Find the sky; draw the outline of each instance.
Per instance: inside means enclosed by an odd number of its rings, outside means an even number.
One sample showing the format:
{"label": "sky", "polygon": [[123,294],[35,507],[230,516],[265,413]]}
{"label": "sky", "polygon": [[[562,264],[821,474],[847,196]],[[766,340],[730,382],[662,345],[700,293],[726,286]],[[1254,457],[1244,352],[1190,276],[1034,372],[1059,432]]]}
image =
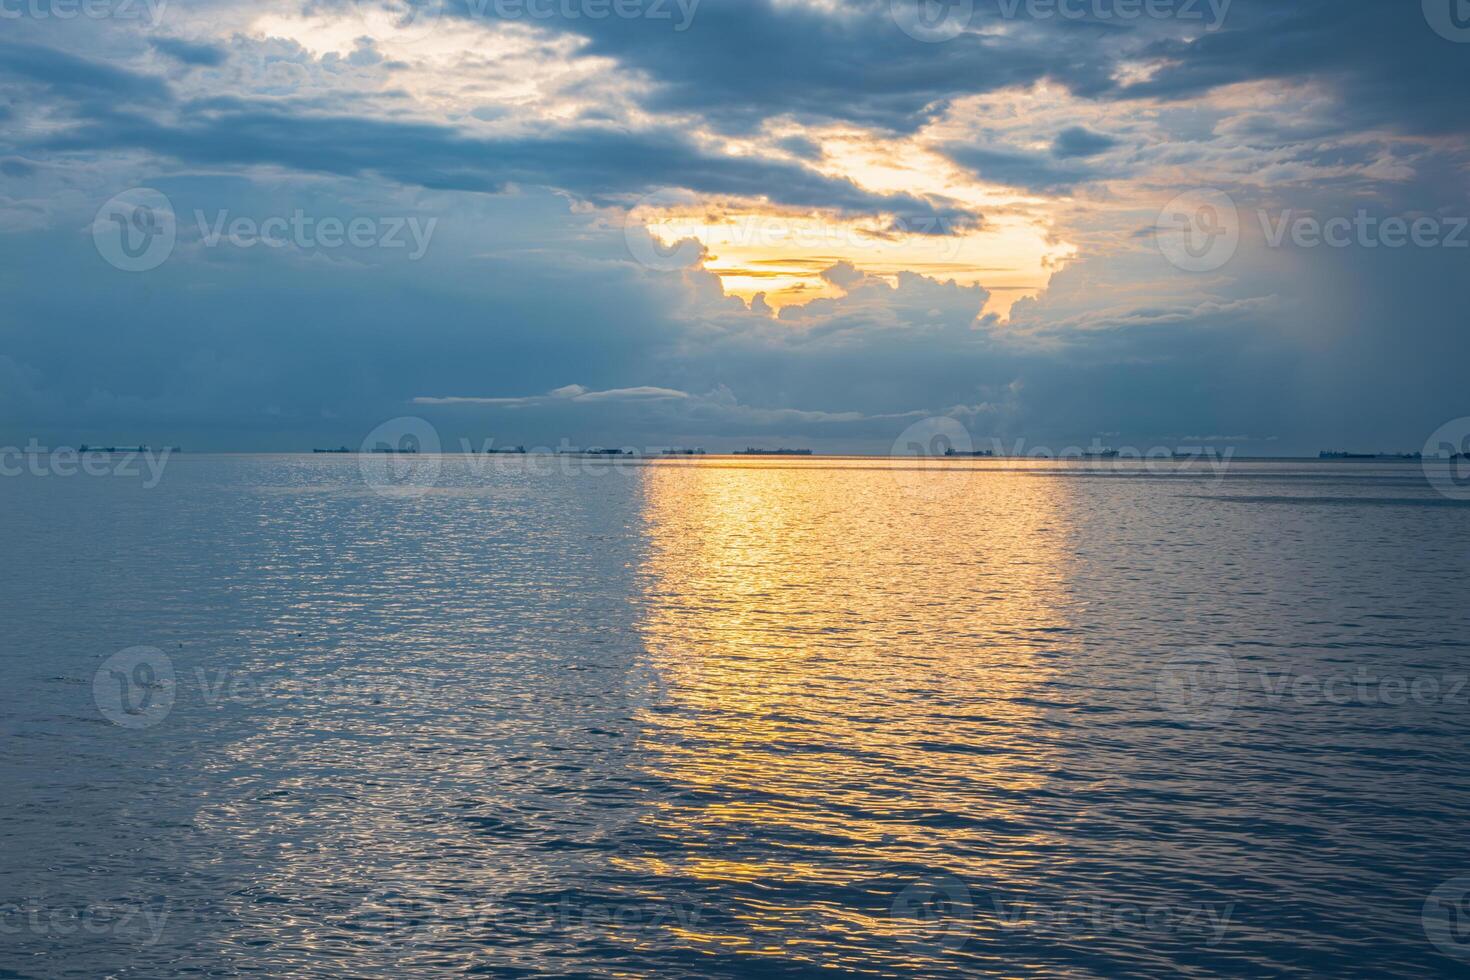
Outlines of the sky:
{"label": "sky", "polygon": [[980,447],[1212,447],[1248,454],[1418,450],[1445,423],[1470,415],[1470,169],[1470,4],[1462,0],[199,0],[0,0],[0,445],[169,444],[191,450],[292,451],[351,444],[396,418],[425,418],[447,446],[811,447],[824,452],[887,452],[918,426],[958,426]]}

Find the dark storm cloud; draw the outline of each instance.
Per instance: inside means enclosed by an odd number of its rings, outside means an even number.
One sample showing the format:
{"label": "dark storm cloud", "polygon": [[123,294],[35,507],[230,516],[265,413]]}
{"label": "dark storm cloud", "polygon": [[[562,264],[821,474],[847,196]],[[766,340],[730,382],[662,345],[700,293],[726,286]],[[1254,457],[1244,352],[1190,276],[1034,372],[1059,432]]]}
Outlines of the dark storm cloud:
{"label": "dark storm cloud", "polygon": [[1374,0],[1301,0],[1290,4],[1236,1],[1227,29],[1187,39],[1173,38],[1154,42],[1140,52],[1144,57],[1161,60],[1165,66],[1147,81],[1125,88],[1122,95],[1185,99],[1223,85],[1261,80],[1314,81],[1326,84],[1342,101],[1342,116],[1334,121],[1338,128],[1386,127],[1420,133],[1464,132],[1470,125],[1470,105],[1463,96],[1470,85],[1470,49],[1440,36],[1428,24],[1421,3]]}

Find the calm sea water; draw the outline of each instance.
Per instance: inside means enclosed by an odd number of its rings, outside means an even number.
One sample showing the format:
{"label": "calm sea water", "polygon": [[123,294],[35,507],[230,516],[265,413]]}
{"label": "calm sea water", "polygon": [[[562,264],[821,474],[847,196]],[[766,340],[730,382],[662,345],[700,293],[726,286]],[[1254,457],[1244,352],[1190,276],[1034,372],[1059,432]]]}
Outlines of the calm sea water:
{"label": "calm sea water", "polygon": [[305,976],[780,976],[1463,975],[1470,966],[1470,683],[1470,510],[1430,490],[1414,464],[1236,463],[1220,478],[1202,465],[952,463],[927,467],[863,460],[695,460],[632,466],[444,458],[424,486],[388,489],[355,457],[175,457],[156,487],[143,478],[24,476],[0,480],[6,541],[0,571],[0,977],[260,975]]}

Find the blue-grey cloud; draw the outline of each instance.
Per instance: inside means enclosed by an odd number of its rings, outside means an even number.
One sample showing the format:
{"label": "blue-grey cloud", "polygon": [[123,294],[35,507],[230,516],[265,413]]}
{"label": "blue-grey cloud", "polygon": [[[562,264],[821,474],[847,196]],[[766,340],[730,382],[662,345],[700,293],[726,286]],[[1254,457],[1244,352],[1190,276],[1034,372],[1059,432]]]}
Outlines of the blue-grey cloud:
{"label": "blue-grey cloud", "polygon": [[1182,99],[1225,85],[1256,81],[1312,81],[1337,94],[1341,109],[1338,127],[1381,127],[1414,133],[1464,133],[1470,125],[1470,108],[1461,96],[1470,82],[1470,62],[1463,45],[1452,43],[1430,29],[1420,3],[1383,3],[1376,0],[1313,0],[1284,4],[1235,1],[1228,30],[1154,41],[1139,54],[1162,64],[1152,78],[1123,88],[1122,96]]}
{"label": "blue-grey cloud", "polygon": [[163,79],[120,68],[41,45],[0,41],[0,78],[8,77],[38,84],[54,95],[90,105],[132,100],[145,102],[166,101],[171,95]]}
{"label": "blue-grey cloud", "polygon": [[226,61],[228,53],[224,48],[211,44],[194,42],[178,38],[156,38],[151,41],[154,48],[163,54],[184,64],[199,67],[217,67]]}
{"label": "blue-grey cloud", "polygon": [[1094,178],[1098,173],[1084,165],[1054,160],[1054,155],[958,144],[950,144],[944,148],[947,155],[957,163],[973,172],[975,176],[984,181],[1044,193],[1066,192],[1078,183]]}
{"label": "blue-grey cloud", "polygon": [[170,121],[99,98],[95,87],[107,86],[167,104],[173,95],[164,80],[107,66],[34,45],[0,46],[0,71],[49,86],[57,96],[75,102],[76,125],[41,139],[34,147],[50,152],[142,150],[188,163],[244,166],[271,164],[308,172],[355,176],[368,174],[435,189],[499,192],[516,183],[564,188],[601,204],[671,186],[716,195],[767,199],[777,204],[852,213],[892,213],[902,217],[905,227],[933,227],[939,233],[976,224],[979,217],[962,208],[902,194],[878,194],[863,190],[850,180],[823,176],[805,167],[775,160],[711,154],[675,130],[575,129],[538,137],[490,139],[467,136],[447,125],[290,111],[270,102],[218,97],[177,106],[180,121]]}
{"label": "blue-grey cloud", "polygon": [[1072,126],[1059,133],[1051,148],[1052,155],[1061,158],[1086,157],[1094,156],[1117,145],[1117,140],[1104,134],[1094,132],[1079,126]]}

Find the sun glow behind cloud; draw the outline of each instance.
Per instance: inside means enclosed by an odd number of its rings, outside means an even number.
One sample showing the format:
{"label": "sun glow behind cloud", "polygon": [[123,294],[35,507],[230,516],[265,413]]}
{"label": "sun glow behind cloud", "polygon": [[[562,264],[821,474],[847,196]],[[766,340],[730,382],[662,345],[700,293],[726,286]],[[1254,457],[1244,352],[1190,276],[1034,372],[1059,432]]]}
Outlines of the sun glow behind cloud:
{"label": "sun glow behind cloud", "polygon": [[749,301],[762,294],[773,310],[843,293],[839,285],[823,277],[822,272],[844,261],[869,274],[891,279],[903,270],[966,286],[981,285],[993,293],[984,311],[1005,317],[1018,299],[1039,294],[1059,264],[1072,254],[1073,248],[1048,241],[1045,230],[1027,218],[1007,214],[976,231],[931,235],[916,218],[892,228],[882,219],[841,220],[816,216],[753,211],[712,213],[708,210],[664,212],[647,220],[648,231],[666,248],[692,238],[707,249],[702,267],[719,276],[726,292]]}
{"label": "sun glow behind cloud", "polygon": [[[892,280],[904,270],[966,286],[981,285],[991,293],[983,312],[1005,318],[1016,301],[1041,294],[1053,274],[1078,252],[1073,244],[1058,239],[1052,220],[1054,200],[979,181],[922,143],[924,138],[886,139],[853,127],[812,129],[785,122],[771,127],[758,138],[725,142],[725,151],[743,155],[783,153],[782,147],[797,141],[811,149],[806,165],[825,176],[850,182],[873,193],[920,195],[935,203],[936,213],[880,215],[855,219],[782,212],[752,204],[677,206],[635,216],[665,248],[691,238],[707,250],[702,266],[719,277],[726,292],[752,302],[758,295],[773,310],[842,294],[842,287],[821,274],[838,263],[848,263],[866,273]],[[956,217],[937,216],[945,210]]]}

